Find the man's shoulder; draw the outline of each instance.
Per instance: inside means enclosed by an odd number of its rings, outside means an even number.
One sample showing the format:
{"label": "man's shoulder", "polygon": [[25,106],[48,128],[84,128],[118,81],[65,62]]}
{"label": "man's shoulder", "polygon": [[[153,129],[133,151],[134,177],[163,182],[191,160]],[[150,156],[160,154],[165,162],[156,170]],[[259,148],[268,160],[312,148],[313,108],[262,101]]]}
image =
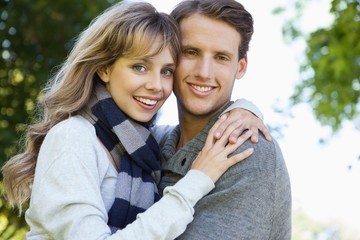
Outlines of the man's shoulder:
{"label": "man's shoulder", "polygon": [[283,157],[282,152],[278,143],[274,138],[270,141],[266,140],[263,135],[259,134],[259,138],[258,142],[254,144],[248,140],[241,146],[236,150],[234,154],[239,153],[243,151],[248,148],[253,147],[255,152],[246,159],[242,161],[238,164],[234,166],[232,171],[240,172],[243,171],[249,171],[250,169],[260,171],[264,171],[275,172],[276,168],[283,167],[285,166],[285,162]]}
{"label": "man's shoulder", "polygon": [[254,155],[258,157],[264,157],[267,159],[272,159],[274,160],[279,158],[280,156],[282,159],[282,154],[281,156],[277,155],[281,153],[281,151],[280,147],[276,139],[274,138],[273,137],[271,141],[266,140],[264,136],[261,134],[259,134],[258,142],[255,144],[253,144],[254,148]]}
{"label": "man's shoulder", "polygon": [[290,192],[288,171],[280,148],[276,140],[268,141],[264,137],[259,137],[258,143],[254,144],[247,140],[240,148],[235,151],[239,153],[250,147],[254,147],[254,153],[247,158],[236,164],[227,171],[224,174],[217,183],[214,192],[242,191],[246,188],[253,189],[250,191],[258,191],[260,187],[268,191],[272,191],[275,189],[286,189],[287,194]]}

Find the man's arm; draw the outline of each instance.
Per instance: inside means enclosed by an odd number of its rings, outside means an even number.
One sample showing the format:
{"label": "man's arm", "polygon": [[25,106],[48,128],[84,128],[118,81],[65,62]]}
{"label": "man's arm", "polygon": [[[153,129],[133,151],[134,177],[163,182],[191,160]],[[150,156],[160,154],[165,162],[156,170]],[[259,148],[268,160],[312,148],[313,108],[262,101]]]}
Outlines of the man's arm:
{"label": "man's arm", "polygon": [[[291,193],[289,177],[283,157],[276,141],[269,142],[261,137],[258,144],[254,144],[255,151],[248,159],[234,166],[219,179],[214,190],[209,194],[199,201],[195,209],[194,221],[190,224],[185,232],[180,239],[259,239],[280,239],[284,240],[291,239]],[[239,151],[248,147],[252,144],[248,141],[249,146],[245,144]]]}

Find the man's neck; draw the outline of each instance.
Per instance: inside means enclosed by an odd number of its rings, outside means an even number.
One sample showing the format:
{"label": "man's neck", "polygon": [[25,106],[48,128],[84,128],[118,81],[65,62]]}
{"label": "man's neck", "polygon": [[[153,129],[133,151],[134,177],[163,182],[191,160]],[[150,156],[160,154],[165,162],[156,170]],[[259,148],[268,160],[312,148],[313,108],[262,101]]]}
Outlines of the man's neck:
{"label": "man's neck", "polygon": [[230,102],[228,102],[221,107],[215,112],[207,114],[201,115],[195,115],[188,112],[182,108],[180,104],[178,104],[178,115],[179,123],[180,137],[177,146],[177,150],[178,150],[184,146],[190,141],[199,133],[200,133],[205,126],[218,114],[223,111],[228,107]]}
{"label": "man's neck", "polygon": [[208,123],[212,118],[214,116],[197,116],[181,113],[183,114],[179,114],[179,118],[180,138],[177,147],[177,151],[181,148],[194,138]]}

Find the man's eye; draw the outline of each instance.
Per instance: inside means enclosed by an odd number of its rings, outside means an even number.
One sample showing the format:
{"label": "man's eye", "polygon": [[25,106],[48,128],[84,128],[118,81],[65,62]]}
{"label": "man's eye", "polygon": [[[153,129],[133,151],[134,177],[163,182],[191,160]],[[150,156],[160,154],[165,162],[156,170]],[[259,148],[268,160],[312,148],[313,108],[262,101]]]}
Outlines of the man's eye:
{"label": "man's eye", "polygon": [[229,61],[229,58],[227,56],[219,55],[217,58],[221,61]]}
{"label": "man's eye", "polygon": [[141,72],[145,72],[146,70],[146,68],[142,65],[134,65],[132,68],[136,71]]}

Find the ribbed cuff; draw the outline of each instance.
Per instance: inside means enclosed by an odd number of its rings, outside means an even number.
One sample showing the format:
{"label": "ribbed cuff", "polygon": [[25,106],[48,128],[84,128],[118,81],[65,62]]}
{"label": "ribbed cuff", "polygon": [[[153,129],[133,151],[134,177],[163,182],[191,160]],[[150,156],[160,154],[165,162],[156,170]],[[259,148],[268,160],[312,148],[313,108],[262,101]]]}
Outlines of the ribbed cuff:
{"label": "ribbed cuff", "polygon": [[209,193],[215,186],[215,185],[211,178],[204,173],[198,170],[192,169],[188,171],[188,173],[173,186],[166,187],[164,190],[164,194],[174,191],[178,192],[181,195],[193,206],[203,197]]}

